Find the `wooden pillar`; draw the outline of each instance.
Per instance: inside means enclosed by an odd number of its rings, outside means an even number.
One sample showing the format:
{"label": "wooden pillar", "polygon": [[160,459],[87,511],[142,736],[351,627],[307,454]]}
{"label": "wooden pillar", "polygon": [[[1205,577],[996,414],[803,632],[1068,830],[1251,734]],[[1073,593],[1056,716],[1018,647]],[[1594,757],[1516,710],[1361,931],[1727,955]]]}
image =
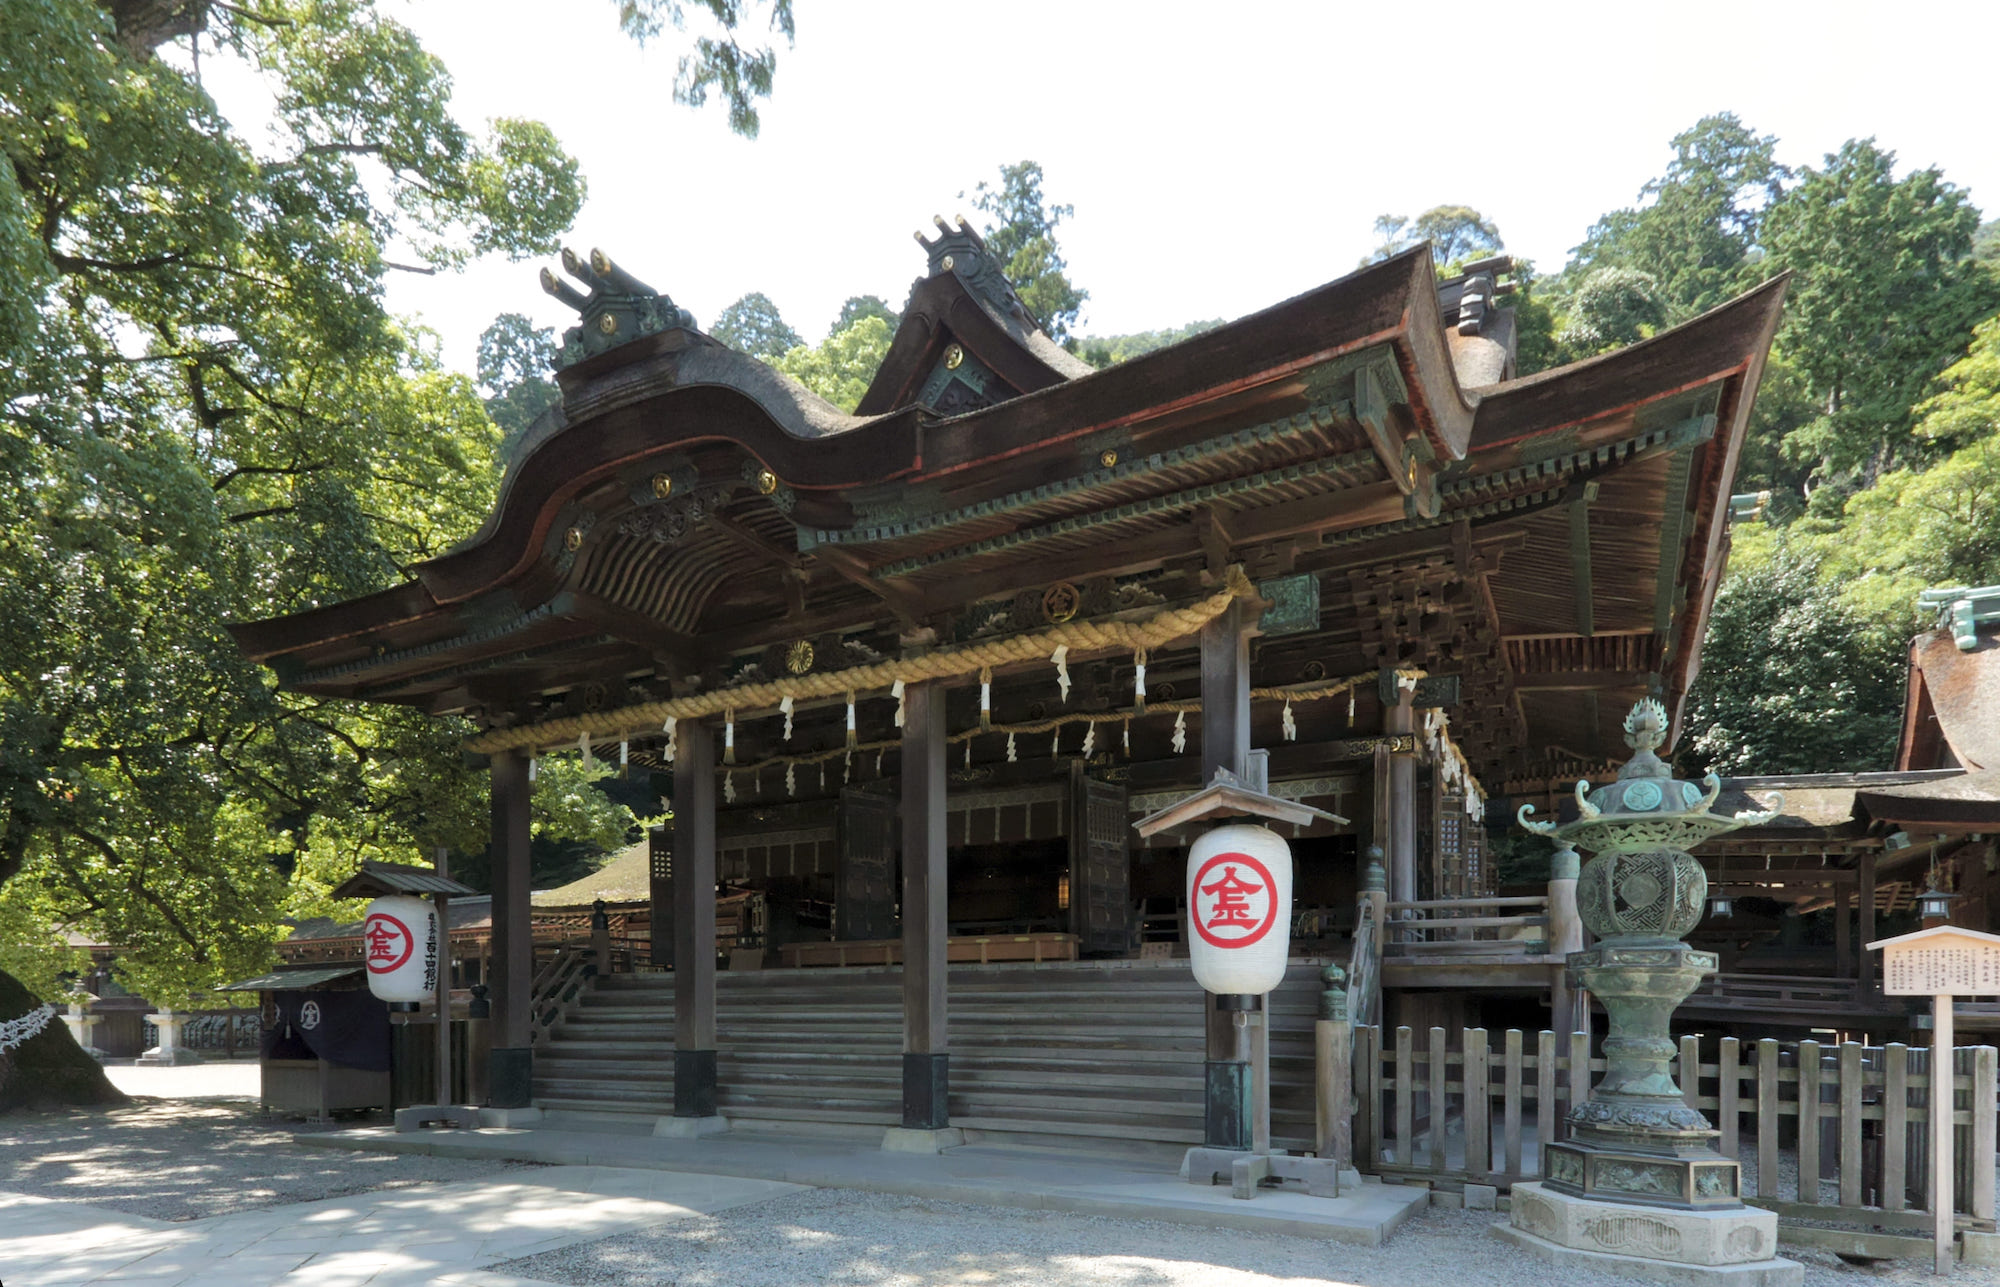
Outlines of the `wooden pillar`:
{"label": "wooden pillar", "polygon": [[[1242,778],[1250,749],[1249,646],[1251,620],[1240,599],[1203,627],[1200,633],[1202,785],[1212,781],[1218,768]],[[1254,996],[1204,996],[1206,1035],[1204,1142],[1209,1147],[1247,1149],[1251,1145],[1252,1083],[1244,1020],[1261,1001]]]}
{"label": "wooden pillar", "polygon": [[1867,849],[1859,855],[1858,864],[1859,887],[1858,940],[1863,947],[1859,954],[1857,976],[1859,980],[1861,994],[1865,998],[1873,993],[1875,986],[1875,956],[1865,946],[1875,940],[1876,884],[1876,852]]}
{"label": "wooden pillar", "polygon": [[674,1056],[674,1116],[678,1118],[710,1118],[717,1115],[715,983],[716,979],[716,762],[713,724],[705,720],[681,720],[677,726],[677,752],[674,773],[673,902],[675,1051]]}
{"label": "wooden pillar", "polygon": [[1833,902],[1835,940],[1836,972],[1839,977],[1851,977],[1855,968],[1851,932],[1853,904],[1853,890],[1851,886],[1842,883],[1834,885]]}
{"label": "wooden pillar", "polygon": [[[1390,902],[1414,901],[1417,897],[1415,752],[1397,751],[1390,758],[1390,801],[1388,815],[1389,832],[1387,848],[1389,880],[1388,893]],[[1391,736],[1414,734],[1415,724],[1412,689],[1398,687],[1396,704],[1385,711],[1384,733]]]}
{"label": "wooden pillar", "polygon": [[1560,1037],[1589,1025],[1579,1019],[1576,992],[1570,987],[1565,959],[1569,954],[1584,950],[1584,936],[1576,899],[1576,888],[1580,872],[1580,856],[1566,842],[1551,858],[1551,877],[1548,883],[1548,952],[1558,960],[1552,967],[1551,1004],[1551,1029]]}
{"label": "wooden pillar", "polygon": [[493,1046],[488,1060],[488,1092],[492,1108],[526,1108],[532,1097],[532,1049],[531,1014],[534,967],[530,901],[530,785],[526,754],[502,751],[491,758],[491,822],[489,866],[492,895],[491,935],[492,943]]}
{"label": "wooden pillar", "polygon": [[904,1020],[902,1126],[909,1129],[942,1130],[948,1126],[947,961],[947,740],[945,689],[933,680],[905,686],[901,762],[901,802],[903,823],[901,928],[903,952]]}

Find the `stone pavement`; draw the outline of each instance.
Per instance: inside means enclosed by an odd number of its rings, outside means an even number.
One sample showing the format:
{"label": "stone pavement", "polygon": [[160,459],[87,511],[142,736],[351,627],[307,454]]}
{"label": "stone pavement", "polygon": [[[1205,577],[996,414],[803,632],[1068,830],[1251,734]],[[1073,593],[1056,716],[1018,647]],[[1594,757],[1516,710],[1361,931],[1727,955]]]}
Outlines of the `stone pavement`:
{"label": "stone pavement", "polygon": [[533,1173],[533,1183],[509,1178],[384,1191],[178,1223],[149,1220],[90,1205],[0,1193],[0,1271],[9,1287],[183,1287],[472,1287],[544,1287],[528,1280],[481,1272],[481,1267],[797,1191],[788,1183],[591,1166],[563,1166]]}
{"label": "stone pavement", "polygon": [[304,1146],[627,1168],[647,1168],[915,1196],[959,1202],[1131,1219],[1157,1220],[1378,1246],[1429,1198],[1427,1188],[1370,1183],[1338,1199],[1315,1198],[1296,1190],[1262,1190],[1252,1200],[1236,1200],[1227,1186],[1191,1185],[1170,1173],[1085,1153],[1041,1153],[969,1146],[934,1155],[884,1152],[876,1143],[860,1140],[730,1131],[697,1139],[659,1138],[616,1127],[555,1118],[529,1129],[436,1130],[401,1133],[381,1127],[294,1136]]}

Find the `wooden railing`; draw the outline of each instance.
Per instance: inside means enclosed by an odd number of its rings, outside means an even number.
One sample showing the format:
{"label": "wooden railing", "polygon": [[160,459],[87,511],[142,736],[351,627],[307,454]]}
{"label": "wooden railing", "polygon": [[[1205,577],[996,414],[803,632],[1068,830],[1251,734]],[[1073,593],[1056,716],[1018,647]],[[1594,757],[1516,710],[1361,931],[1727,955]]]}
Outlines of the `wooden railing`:
{"label": "wooden railing", "polygon": [[[1384,954],[1391,959],[1546,955],[1548,949],[1550,919],[1547,896],[1535,896],[1388,902],[1384,927]],[[1522,908],[1519,914],[1499,914],[1505,909]]]}
{"label": "wooden railing", "polygon": [[1707,1012],[1720,1010],[1812,1014],[1840,1013],[1863,999],[1858,980],[1805,976],[1756,975],[1731,972],[1709,976],[1686,1003]]}
{"label": "wooden railing", "polygon": [[[1919,1254],[1929,1243],[1910,1234],[1929,1228],[1927,1142],[1932,1082],[1929,1050],[1903,1046],[1685,1038],[1673,1066],[1686,1104],[1706,1113],[1720,1132],[1719,1151],[1744,1162],[1742,1197],[1779,1213],[1782,1239],[1883,1256]],[[1356,1026],[1353,1034],[1356,1102],[1353,1133],[1356,1162],[1363,1171],[1505,1185],[1539,1177],[1539,1147],[1562,1137],[1568,1106],[1582,1100],[1605,1061],[1591,1057],[1589,1035],[1465,1029],[1455,1050],[1444,1028],[1383,1030]],[[1951,1082],[1957,1168],[1949,1200],[1961,1226],[1992,1230],[1996,1219],[1996,1074],[2000,1052],[1981,1045],[1953,1051]],[[1780,1149],[1781,1126],[1794,1143]]]}
{"label": "wooden railing", "polygon": [[537,971],[531,989],[530,1024],[531,1045],[540,1047],[571,1013],[596,971],[595,950],[587,943],[568,943],[561,946],[553,957]]}

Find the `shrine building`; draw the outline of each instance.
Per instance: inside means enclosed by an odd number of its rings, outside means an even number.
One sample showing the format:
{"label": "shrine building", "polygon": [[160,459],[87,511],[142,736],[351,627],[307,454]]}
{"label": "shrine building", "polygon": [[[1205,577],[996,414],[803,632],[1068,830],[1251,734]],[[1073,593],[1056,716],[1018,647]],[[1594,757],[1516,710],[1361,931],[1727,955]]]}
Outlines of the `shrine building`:
{"label": "shrine building", "polygon": [[[1324,961],[1350,964],[1357,1004],[1393,1024],[1568,1015],[1561,954],[1581,945],[1569,890],[1500,888],[1487,844],[1488,803],[1558,791],[1625,758],[1619,722],[1637,698],[1657,695],[1678,727],[1728,548],[1731,481],[1785,290],[1782,279],[1609,356],[1517,377],[1506,258],[1440,282],[1424,246],[1156,352],[1096,371],[1048,339],[969,226],[940,223],[880,370],[853,415],[702,332],[674,302],[595,251],[543,283],[580,314],[557,359],[562,399],[514,446],[496,506],[474,538],[381,593],[234,628],[238,644],[295,692],[411,707],[461,724],[492,780],[491,1105],[834,1131],[959,1127],[971,1138],[1231,1144],[1230,1036],[1188,974],[1185,941],[1213,929],[1181,905],[1186,838],[1141,841],[1131,824],[1225,773],[1334,816],[1293,830],[1293,906],[1228,902],[1289,920],[1295,969],[1271,999],[1277,1143],[1310,1137],[1311,1021]],[[560,964],[531,931],[529,797],[541,757],[582,754],[657,782],[673,820],[589,891],[556,907],[616,893],[622,967],[571,996],[547,990]],[[1360,950],[1375,848],[1386,887]]]}

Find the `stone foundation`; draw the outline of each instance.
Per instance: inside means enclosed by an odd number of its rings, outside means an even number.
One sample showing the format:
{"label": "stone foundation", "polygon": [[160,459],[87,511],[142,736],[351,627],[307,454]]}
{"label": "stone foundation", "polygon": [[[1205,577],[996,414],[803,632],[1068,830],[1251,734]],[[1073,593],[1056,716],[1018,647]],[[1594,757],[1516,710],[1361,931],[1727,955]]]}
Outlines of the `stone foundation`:
{"label": "stone foundation", "polygon": [[1774,1213],[1747,1207],[1699,1211],[1627,1205],[1574,1197],[1531,1181],[1513,1186],[1509,1225],[1495,1226],[1495,1233],[1516,1246],[1553,1263],[1586,1264],[1610,1271],[1674,1284],[1742,1284],[1746,1287],[1798,1287],[1803,1278],[1803,1265],[1777,1256],[1777,1218]]}

